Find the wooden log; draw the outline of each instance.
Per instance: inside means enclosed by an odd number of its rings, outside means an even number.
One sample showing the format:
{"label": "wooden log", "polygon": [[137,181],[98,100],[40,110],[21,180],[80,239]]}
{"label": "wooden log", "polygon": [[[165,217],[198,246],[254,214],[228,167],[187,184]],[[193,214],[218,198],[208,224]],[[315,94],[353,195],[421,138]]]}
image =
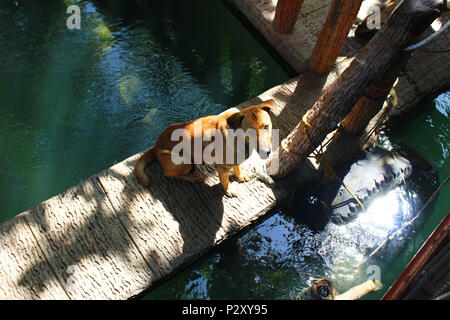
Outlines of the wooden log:
{"label": "wooden log", "polygon": [[383,76],[372,85],[367,88],[363,95],[356,104],[348,115],[340,122],[340,128],[350,133],[357,135],[361,134],[367,126],[372,118],[381,110],[386,99],[400,72],[404,67],[411,56],[410,52],[405,52],[397,59]]}
{"label": "wooden log", "polygon": [[360,299],[369,293],[374,292],[380,289],[381,287],[381,282],[377,280],[367,280],[367,281],[361,284],[356,286],[341,294],[337,295],[334,299],[335,300],[358,300]]}
{"label": "wooden log", "polygon": [[282,33],[288,33],[292,31],[295,24],[297,20],[298,14],[300,10],[304,0],[278,0],[276,8],[275,15],[273,23],[275,30]]}
{"label": "wooden log", "polygon": [[412,0],[403,2],[380,31],[368,44],[335,82],[325,92],[312,108],[303,121],[299,123],[286,139],[286,146],[290,153],[281,148],[274,153],[268,165],[268,172],[273,176],[279,178],[283,177],[290,173],[301,160],[303,156],[308,155],[321,143],[328,133],[336,129],[338,124],[348,114],[367,88],[382,76],[398,57],[403,49],[435,19],[442,13],[439,9],[443,4],[444,0]]}
{"label": "wooden log", "polygon": [[338,0],[334,0],[331,5],[326,21],[321,31],[309,63],[310,68],[315,72],[321,74],[329,72],[333,66],[346,39],[350,29],[357,15],[362,2],[362,0],[348,0],[344,1]]}

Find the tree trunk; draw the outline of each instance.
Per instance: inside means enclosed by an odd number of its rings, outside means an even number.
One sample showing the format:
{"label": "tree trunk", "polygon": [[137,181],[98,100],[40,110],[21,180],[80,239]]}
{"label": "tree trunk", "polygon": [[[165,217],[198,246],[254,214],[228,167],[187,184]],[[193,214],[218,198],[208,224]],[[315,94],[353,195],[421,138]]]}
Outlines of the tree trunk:
{"label": "tree trunk", "polygon": [[321,74],[329,72],[339,54],[354,21],[357,16],[362,0],[333,0],[325,23],[320,33],[310,60],[309,65],[314,72]]}
{"label": "tree trunk", "polygon": [[356,102],[360,99],[367,87],[373,84],[390,68],[392,64],[399,56],[403,49],[435,19],[440,15],[439,7],[443,5],[444,0],[410,0],[402,3],[383,27],[372,39],[342,74],[325,92],[310,110],[305,119],[310,126],[306,126],[304,121],[300,122],[288,136],[285,144],[290,153],[280,148],[273,155],[268,164],[268,173],[276,178],[280,178],[291,172],[297,163],[303,159],[297,155],[308,155],[321,143],[328,133],[336,129],[338,124],[349,113]]}
{"label": "tree trunk", "polygon": [[287,33],[291,32],[297,20],[298,14],[300,10],[304,0],[278,0],[274,19],[273,24],[274,28],[279,32],[283,33]]}

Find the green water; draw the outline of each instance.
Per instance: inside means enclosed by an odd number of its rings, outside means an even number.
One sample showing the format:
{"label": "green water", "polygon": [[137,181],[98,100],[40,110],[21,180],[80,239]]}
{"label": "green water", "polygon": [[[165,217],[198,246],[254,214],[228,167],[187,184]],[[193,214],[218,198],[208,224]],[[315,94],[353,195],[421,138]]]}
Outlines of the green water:
{"label": "green water", "polygon": [[[169,124],[220,112],[252,97],[288,79],[287,75],[265,50],[220,1],[67,1],[32,1],[0,1],[0,173],[0,221],[4,221],[94,174],[152,145],[159,134]],[[283,209],[242,237],[239,246],[229,245],[209,255],[145,297],[151,299],[177,299],[190,298],[223,299],[253,298],[268,299],[293,298],[305,287],[311,274],[332,277],[344,289],[363,278],[365,270],[351,271],[351,261],[362,253],[339,251],[340,260],[332,260],[330,246],[355,240],[335,237],[345,229],[325,231],[334,236],[328,237],[299,222],[287,212],[297,208]],[[409,145],[431,163],[438,173],[441,181],[449,174],[448,156],[449,146],[448,118],[450,97],[447,93],[428,106],[408,116],[388,134],[392,140]],[[380,298],[445,214],[450,206],[446,188],[417,229],[395,243],[396,250],[389,258],[375,262],[381,267],[381,280],[386,287],[367,298]],[[74,3],[81,7],[81,30],[66,29],[66,6]]]}
{"label": "green water", "polygon": [[[408,146],[417,152],[435,168],[441,184],[450,174],[450,164],[449,160],[450,144],[450,124],[449,120],[450,110],[450,91],[440,95],[431,103],[427,104],[404,117],[400,120],[397,120],[389,135],[392,141],[396,141]],[[409,262],[445,216],[450,210],[450,185],[446,185],[437,198],[434,200],[432,209],[424,223],[414,231],[414,236],[406,243],[402,252],[394,259],[387,264],[383,282],[386,286],[381,290],[369,297],[374,299],[381,298],[388,288],[397,278]]]}

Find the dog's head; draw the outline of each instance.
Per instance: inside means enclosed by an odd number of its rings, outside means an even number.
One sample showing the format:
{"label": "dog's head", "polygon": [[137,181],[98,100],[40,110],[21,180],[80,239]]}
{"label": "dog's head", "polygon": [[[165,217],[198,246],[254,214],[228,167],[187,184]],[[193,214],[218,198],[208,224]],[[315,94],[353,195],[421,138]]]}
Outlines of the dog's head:
{"label": "dog's head", "polygon": [[266,159],[269,157],[272,150],[272,124],[269,112],[274,109],[276,105],[274,100],[270,100],[264,101],[257,105],[251,106],[231,115],[227,120],[228,125],[232,130],[242,129],[245,135],[245,143],[248,144],[252,137],[256,137],[256,146],[250,143],[251,148],[256,148],[261,158]]}

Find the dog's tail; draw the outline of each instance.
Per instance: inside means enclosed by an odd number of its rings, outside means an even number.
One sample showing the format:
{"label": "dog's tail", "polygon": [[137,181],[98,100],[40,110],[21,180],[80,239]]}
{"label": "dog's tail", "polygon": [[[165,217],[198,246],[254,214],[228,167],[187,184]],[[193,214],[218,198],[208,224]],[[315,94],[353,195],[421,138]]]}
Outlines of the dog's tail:
{"label": "dog's tail", "polygon": [[147,164],[155,160],[154,148],[150,148],[152,149],[147,150],[136,162],[134,169],[135,170],[135,174],[141,183],[145,186],[149,186],[150,182],[150,181],[147,175],[144,170]]}

